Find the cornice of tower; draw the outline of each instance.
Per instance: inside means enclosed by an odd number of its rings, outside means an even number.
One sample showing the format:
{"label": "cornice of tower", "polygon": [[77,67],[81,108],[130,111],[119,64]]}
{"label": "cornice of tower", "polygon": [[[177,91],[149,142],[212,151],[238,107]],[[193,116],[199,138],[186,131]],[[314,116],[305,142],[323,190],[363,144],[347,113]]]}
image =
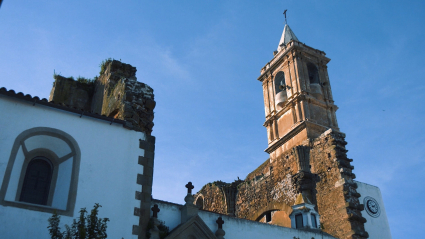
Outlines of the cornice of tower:
{"label": "cornice of tower", "polygon": [[334,101],[330,100],[321,100],[311,96],[308,92],[303,91],[300,95],[300,93],[296,93],[287,99],[286,103],[285,104],[281,109],[277,111],[275,110],[271,111],[269,115],[266,116],[266,120],[262,126],[266,126],[270,123],[269,122],[281,116],[286,113],[289,109],[293,107],[298,103],[303,100],[305,100],[309,103],[325,108],[331,108],[336,112],[339,108],[338,106],[334,104]]}
{"label": "cornice of tower", "polygon": [[[304,130],[315,130],[319,131],[326,132],[331,129],[334,132],[342,133],[338,129],[330,128],[308,120],[304,120],[306,121],[301,121],[294,124],[291,128],[286,134],[279,138],[277,138],[271,142],[270,142],[268,146],[264,151],[268,153],[269,154],[271,153],[292,139]],[[309,139],[312,140],[313,138],[308,137],[307,140]]]}

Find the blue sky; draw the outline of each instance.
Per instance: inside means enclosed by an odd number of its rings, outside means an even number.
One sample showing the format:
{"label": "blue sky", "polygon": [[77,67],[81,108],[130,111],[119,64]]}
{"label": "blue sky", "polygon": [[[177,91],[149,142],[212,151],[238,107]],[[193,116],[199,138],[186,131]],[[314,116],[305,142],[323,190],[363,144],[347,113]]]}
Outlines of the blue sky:
{"label": "blue sky", "polygon": [[379,186],[383,195],[393,238],[421,238],[423,234],[417,225],[425,220],[425,214],[421,213],[425,195],[425,172],[424,159],[425,151],[424,102],[425,50],[424,45],[425,1],[181,1],[34,1],[4,0],[0,10],[0,86],[47,98],[53,82],[53,70],[65,76],[95,77],[98,73],[100,61],[110,57],[138,67],[137,79],[153,87],[157,103],[153,135],[157,137],[153,197],[183,204],[186,182],[192,181],[197,192],[204,184],[217,180],[231,182],[238,177],[243,178],[269,157],[264,151],[267,145],[261,83],[256,80],[262,67],[272,58],[284,26],[283,10],[288,9],[288,23],[300,41],[312,47],[325,51],[331,60],[328,69],[335,101],[339,108],[337,115],[341,131],[347,134],[348,157],[353,158],[357,180]]}

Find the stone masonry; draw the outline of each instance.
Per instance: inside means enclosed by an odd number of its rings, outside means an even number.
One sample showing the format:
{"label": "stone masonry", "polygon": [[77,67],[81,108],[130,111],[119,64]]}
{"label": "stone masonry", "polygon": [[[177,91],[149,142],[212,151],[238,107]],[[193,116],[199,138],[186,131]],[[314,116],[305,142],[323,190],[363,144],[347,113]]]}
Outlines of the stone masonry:
{"label": "stone masonry", "polygon": [[116,60],[107,60],[103,62],[100,76],[91,81],[80,82],[70,78],[66,78],[59,75],[55,75],[55,81],[50,96],[49,101],[61,104],[84,111],[88,111],[113,118],[119,119],[127,121],[126,127],[138,131],[142,131],[150,135],[152,131],[154,114],[153,110],[156,104],[154,100],[153,89],[144,83],[138,82],[135,76],[137,69],[132,66]]}
{"label": "stone masonry", "polygon": [[[302,191],[301,188],[311,190],[313,195],[312,202],[317,205],[324,231],[339,238],[363,238],[367,237],[363,224],[366,220],[360,215],[363,208],[358,199],[361,195],[356,192],[355,175],[351,172],[354,167],[350,165],[351,159],[347,159],[345,145],[344,134],[330,130],[314,140],[303,142],[310,147],[310,158],[311,174],[306,173],[308,182],[300,183],[300,176],[296,150],[292,149],[283,153],[277,158],[269,159],[237,185],[235,208],[235,217],[261,221],[267,212],[274,212],[271,223],[282,226],[290,227],[289,215],[292,211],[290,206],[294,204],[297,194]],[[204,196],[204,209],[221,213],[226,213],[223,199],[228,195],[215,184],[208,184],[198,192],[194,197]]]}

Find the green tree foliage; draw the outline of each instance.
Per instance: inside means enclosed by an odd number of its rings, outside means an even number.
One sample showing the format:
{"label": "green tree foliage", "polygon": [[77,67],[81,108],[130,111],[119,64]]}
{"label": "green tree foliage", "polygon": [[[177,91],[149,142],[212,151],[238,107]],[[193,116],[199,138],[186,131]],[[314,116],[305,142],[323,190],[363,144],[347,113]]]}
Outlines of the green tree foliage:
{"label": "green tree foliage", "polygon": [[48,220],[49,224],[48,228],[51,239],[102,239],[107,238],[106,230],[107,226],[108,218],[98,218],[98,208],[101,207],[97,202],[91,211],[91,213],[87,215],[87,211],[84,207],[80,211],[80,216],[76,219],[74,219],[71,227],[65,224],[65,231],[61,232],[61,228],[59,227],[60,219],[56,212]]}

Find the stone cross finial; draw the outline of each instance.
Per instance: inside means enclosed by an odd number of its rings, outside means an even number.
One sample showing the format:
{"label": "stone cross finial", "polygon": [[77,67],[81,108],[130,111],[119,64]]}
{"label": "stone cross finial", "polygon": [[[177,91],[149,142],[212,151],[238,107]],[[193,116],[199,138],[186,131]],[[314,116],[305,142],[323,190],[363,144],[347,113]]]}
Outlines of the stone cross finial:
{"label": "stone cross finial", "polygon": [[188,194],[192,194],[192,190],[194,187],[192,184],[192,182],[187,182],[189,183],[184,186],[188,189]]}
{"label": "stone cross finial", "polygon": [[222,225],[224,224],[224,220],[223,222],[221,215],[216,221],[217,225],[218,223],[218,228],[221,229],[222,229]]}
{"label": "stone cross finial", "polygon": [[157,204],[155,204],[151,209],[153,212],[153,217],[156,218],[157,218],[157,215],[160,210]]}

